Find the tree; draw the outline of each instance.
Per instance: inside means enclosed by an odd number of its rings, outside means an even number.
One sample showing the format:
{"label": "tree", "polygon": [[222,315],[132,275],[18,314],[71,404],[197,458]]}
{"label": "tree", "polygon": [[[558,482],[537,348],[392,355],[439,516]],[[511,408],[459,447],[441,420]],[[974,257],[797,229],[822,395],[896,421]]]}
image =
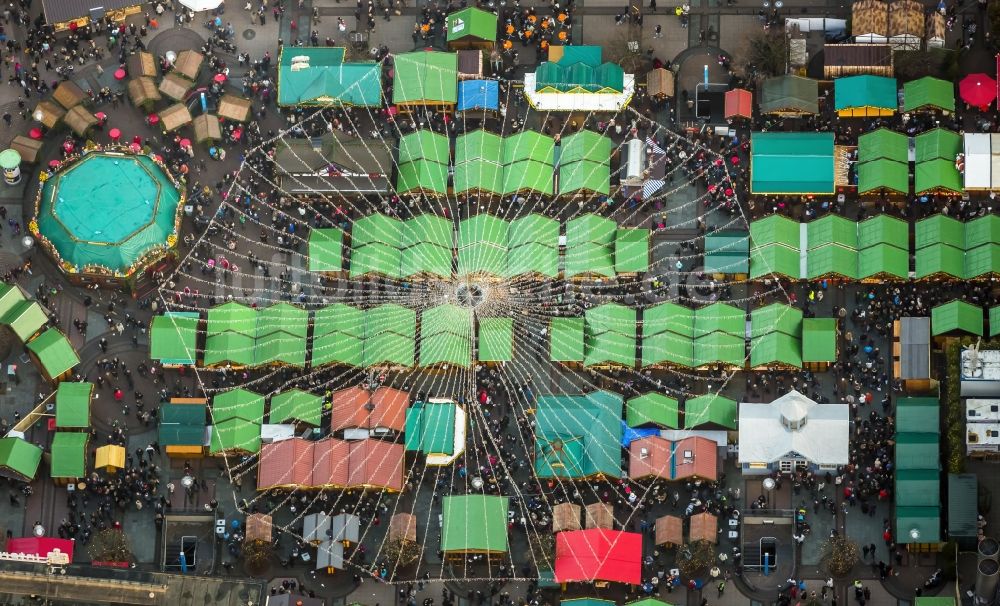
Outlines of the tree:
{"label": "tree", "polygon": [[421,549],[418,543],[401,538],[395,538],[388,540],[382,552],[390,563],[395,563],[395,567],[406,567],[416,562],[420,555]]}
{"label": "tree", "polygon": [[783,31],[773,28],[767,30],[757,32],[748,38],[742,64],[746,77],[750,79],[771,77],[786,74],[790,49],[788,39]]}
{"label": "tree", "polygon": [[619,28],[621,31],[615,37],[609,46],[609,56],[608,60],[621,66],[625,73],[640,73],[642,67],[645,61],[638,40],[631,39],[628,28]]}
{"label": "tree", "polygon": [[924,51],[902,51],[894,53],[893,60],[896,76],[901,81],[908,81],[928,76],[951,80],[958,75],[957,60],[957,52],[945,49],[929,49]]}
{"label": "tree", "polygon": [[842,536],[838,535],[829,539],[824,543],[822,560],[829,573],[834,576],[844,576],[850,573],[859,560],[859,549],[856,543]]}
{"label": "tree", "polygon": [[538,567],[550,566],[554,565],[555,557],[555,539],[553,534],[528,533],[529,547],[532,553],[533,560],[537,563]]}
{"label": "tree", "polygon": [[677,552],[677,564],[683,578],[689,578],[696,577],[706,572],[715,563],[716,551],[715,547],[712,543],[702,540],[683,545]]}
{"label": "tree", "polygon": [[266,569],[274,551],[273,546],[270,542],[258,539],[244,541],[243,548],[244,563],[247,571],[254,575],[261,573]]}
{"label": "tree", "polygon": [[88,554],[93,562],[131,562],[132,554],[128,540],[120,529],[109,528],[95,534],[88,548]]}

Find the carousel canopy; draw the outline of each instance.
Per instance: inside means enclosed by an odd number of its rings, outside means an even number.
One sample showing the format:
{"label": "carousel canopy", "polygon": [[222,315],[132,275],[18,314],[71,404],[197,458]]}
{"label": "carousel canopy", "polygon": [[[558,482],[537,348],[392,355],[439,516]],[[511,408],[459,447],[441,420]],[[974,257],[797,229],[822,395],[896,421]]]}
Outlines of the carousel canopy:
{"label": "carousel canopy", "polygon": [[98,152],[92,152],[47,180],[41,189],[37,217],[39,233],[54,247],[57,256],[74,272],[96,267],[106,271],[130,275],[147,254],[171,245],[169,239],[176,234],[175,227],[180,207],[181,194],[168,175],[150,157]]}

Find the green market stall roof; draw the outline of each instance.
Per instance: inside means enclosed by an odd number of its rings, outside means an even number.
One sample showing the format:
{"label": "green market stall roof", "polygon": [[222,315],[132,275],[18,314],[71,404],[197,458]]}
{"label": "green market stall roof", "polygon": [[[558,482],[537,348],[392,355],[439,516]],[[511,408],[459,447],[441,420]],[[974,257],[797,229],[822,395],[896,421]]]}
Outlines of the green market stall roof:
{"label": "green market stall roof", "polygon": [[449,401],[432,401],[428,402],[416,402],[406,410],[405,421],[405,450],[410,451],[416,451],[428,456],[435,455],[458,455],[455,451],[456,418],[458,417],[458,407],[456,403]]}
{"label": "green market stall roof", "polygon": [[750,347],[750,363],[752,368],[758,368],[773,365],[782,365],[787,367],[802,368],[802,339],[783,332],[771,331],[752,339]]}
{"label": "green market stall roof", "polygon": [[214,455],[227,454],[253,454],[260,451],[261,441],[261,424],[235,417],[219,422],[215,422],[212,428],[209,452]]}
{"label": "green market stall roof", "polygon": [[884,158],[859,164],[858,169],[858,192],[862,194],[884,190],[889,190],[901,194],[907,194],[909,190],[909,164]]}
{"label": "green market stall roof", "polygon": [[89,432],[73,432],[57,431],[53,436],[51,447],[50,475],[53,479],[60,478],[86,478],[87,446],[89,438]]}
{"label": "green market stall roof", "polygon": [[629,367],[635,367],[635,352],[637,319],[635,310],[616,303],[607,303],[602,305],[588,309],[585,314],[584,361],[585,366],[612,364]]}
{"label": "green market stall roof", "polygon": [[[360,218],[354,222],[351,232],[351,246],[356,249],[361,246],[374,243],[383,243],[393,248],[401,248],[401,239],[404,233],[403,222],[399,220],[380,213],[376,213]],[[420,154],[419,138],[405,139],[406,145],[401,139],[400,154],[406,153],[407,160]],[[417,143],[411,155],[408,147]]]}
{"label": "green market stall roof", "polygon": [[315,310],[313,320],[313,336],[317,336],[340,332],[357,337],[363,337],[365,332],[365,311],[342,303],[336,303]]}
{"label": "green market stall roof", "polygon": [[983,336],[983,308],[960,300],[954,300],[931,309],[932,336],[961,332],[979,336]]}
{"label": "green market stall roof", "polygon": [[861,135],[858,139],[858,163],[864,163],[882,159],[888,159],[900,162],[908,162],[908,138],[903,134],[895,132],[886,128],[881,128]]}
{"label": "green market stall roof", "polygon": [[966,250],[971,250],[977,247],[988,244],[1000,244],[1000,217],[992,214],[989,214],[965,223],[965,246]]}
{"label": "green market stall roof", "polygon": [[992,337],[1000,333],[1000,305],[989,308],[989,336]]}
{"label": "green market stall roof", "polygon": [[651,425],[664,429],[678,429],[679,408],[677,400],[666,395],[654,392],[647,393],[630,399],[626,402],[626,422],[629,427],[636,427]]}
{"label": "green market stall roof", "polygon": [[919,79],[904,83],[903,88],[903,111],[907,112],[927,110],[938,110],[950,112],[955,112],[955,92],[954,83],[928,76]]}
{"label": "green market stall roof", "polygon": [[936,469],[906,469],[897,471],[895,478],[895,491],[894,498],[896,507],[940,507],[940,471]]}
{"label": "green market stall roof", "polygon": [[585,325],[584,318],[576,317],[553,317],[550,322],[550,360],[558,362],[567,362],[582,363],[584,359],[584,340]]}
{"label": "green market stall roof", "polygon": [[780,244],[770,244],[751,250],[749,263],[751,280],[775,274],[783,275],[794,280],[799,279],[801,273],[800,252],[796,249],[792,249]]}
{"label": "green market stall roof", "polygon": [[732,430],[737,428],[738,418],[736,401],[717,394],[707,394],[688,399],[685,403],[684,428],[688,429],[697,428],[709,424]]}
{"label": "green market stall roof", "polygon": [[897,432],[896,436],[895,457],[897,470],[906,469],[917,469],[938,468],[937,464],[940,454],[940,436],[936,433],[923,432],[919,433]]}
{"label": "green market stall roof", "polygon": [[695,313],[693,309],[671,302],[666,302],[647,308],[643,311],[642,326],[644,336],[651,336],[666,332],[671,332],[684,337],[693,338],[694,334]]}
{"label": "green market stall roof", "polygon": [[421,313],[420,342],[420,366],[427,367],[442,364],[469,368],[472,364],[472,309],[450,304],[443,304],[425,309]]}
{"label": "green market stall roof", "polygon": [[80,362],[79,356],[64,334],[56,328],[50,328],[25,345],[36,357],[41,365],[44,372],[49,378],[54,379],[71,370]]}
{"label": "green market stall roof", "polygon": [[839,215],[829,214],[821,218],[806,223],[807,247],[810,250],[832,244],[836,244],[851,249],[858,249],[858,243],[857,224]]}
{"label": "green market stall roof", "polygon": [[800,248],[800,230],[799,223],[780,214],[773,214],[750,223],[750,229],[751,249],[771,244],[780,244],[795,250]]}
{"label": "green market stall roof", "polygon": [[[917,163],[935,159],[944,159],[954,163],[956,158],[962,151],[962,139],[960,135],[952,131],[941,128],[936,128],[925,132],[915,137],[915,158]],[[947,83],[950,88],[951,83]]]}
{"label": "green market stall roof", "polygon": [[566,224],[566,240],[564,260],[565,265],[564,272],[567,278],[585,275],[608,277],[614,277],[614,245],[617,234],[617,224],[610,219],[589,213],[569,220]]}
{"label": "green market stall roof", "polygon": [[458,233],[458,275],[483,274],[500,277],[508,275],[507,261],[509,221],[485,213],[460,221]]}
{"label": "green market stall roof", "polygon": [[619,274],[645,272],[649,271],[650,243],[651,231],[647,229],[633,228],[618,228],[616,232],[614,254],[615,272]]}
{"label": "green market stall roof", "polygon": [[253,337],[233,332],[225,332],[207,336],[203,360],[204,364],[208,366],[219,364],[226,362],[239,366],[253,366],[256,361],[255,353],[256,347],[256,341]]}
{"label": "green market stall roof", "polygon": [[56,408],[55,415],[56,429],[73,429],[90,428],[90,408],[94,385],[88,382],[72,382],[64,381],[57,387],[55,402]]}
{"label": "green market stall roof", "polygon": [[403,136],[400,140],[396,189],[400,194],[416,191],[441,195],[447,193],[448,170],[450,155],[450,146],[447,137],[429,130],[419,130]]}
{"label": "green market stall roof", "polygon": [[754,132],[751,136],[751,194],[834,194],[834,133],[804,132]]}
{"label": "green market stall roof", "polygon": [[353,249],[351,254],[350,271],[350,277],[354,278],[371,274],[375,274],[391,278],[400,278],[402,269],[402,255],[401,250],[379,242],[374,242]]}
{"label": "green market stall roof", "polygon": [[513,358],[513,318],[480,318],[478,328],[478,360],[484,362],[510,362]]}
{"label": "green market stall roof", "polygon": [[34,479],[42,456],[42,449],[35,445],[19,437],[5,437],[0,439],[0,474],[31,482]]}
{"label": "green market stall roof", "polygon": [[509,501],[507,497],[477,494],[445,496],[442,500],[441,552],[450,553],[506,553],[508,549],[508,519]]}
{"label": "green market stall roof", "polygon": [[44,308],[38,302],[26,300],[21,300],[14,303],[0,318],[0,324],[8,326],[21,342],[26,342],[48,324],[49,318]]}
{"label": "green market stall roof", "polygon": [[896,431],[902,433],[940,433],[940,403],[937,397],[907,397],[897,398],[896,421]]}
{"label": "green market stall roof", "polygon": [[938,192],[963,193],[963,188],[961,176],[956,167],[954,162],[943,159],[935,159],[916,163],[914,179],[914,191],[918,194],[924,194]]}
{"label": "green market stall roof", "polygon": [[537,477],[544,478],[586,479],[600,476],[617,479],[621,473],[620,449],[623,430],[621,421],[623,401],[620,395],[605,391],[596,391],[582,395],[556,395],[539,397],[536,402],[535,449],[534,469]]}
{"label": "green market stall roof", "polygon": [[394,333],[412,339],[416,337],[416,314],[414,310],[390,302],[370,309],[366,313],[365,336],[369,338],[387,333]]}
{"label": "green market stall roof", "polygon": [[60,262],[61,267],[67,272],[102,273],[129,276],[153,256],[173,247],[176,241],[183,195],[168,173],[150,157],[111,152],[90,152],[80,159],[68,165],[44,182],[36,199],[35,219],[37,234]]}
{"label": "green market stall roof", "polygon": [[802,311],[789,305],[778,303],[768,305],[754,309],[751,313],[751,338],[759,337],[771,332],[781,332],[794,337],[802,338],[802,331],[803,315]]}
{"label": "green market stall roof", "polygon": [[279,330],[295,337],[305,338],[308,330],[308,311],[288,303],[280,302],[260,309],[258,313],[258,335],[262,335]]}
{"label": "green market stall roof", "polygon": [[6,315],[10,310],[23,301],[27,300],[27,295],[20,286],[14,284],[0,283],[0,318]]}
{"label": "green market stall roof", "polygon": [[915,255],[915,278],[921,279],[933,276],[943,276],[961,279],[965,276],[964,251],[946,244],[933,244],[924,248],[917,249]]}
{"label": "green market stall roof", "polygon": [[608,195],[610,191],[610,160],[613,144],[608,137],[589,130],[582,130],[564,138],[560,144],[559,165],[559,191],[561,195],[576,193],[581,191]]}
{"label": "green market stall roof", "polygon": [[[905,506],[896,508],[896,534],[898,543],[902,544],[919,543],[923,544],[932,543],[939,543],[941,539],[941,530],[940,507],[916,507]],[[917,539],[911,538],[911,534],[917,534]]]}
{"label": "green market stall roof", "polygon": [[310,230],[308,241],[308,269],[312,272],[340,272],[343,268],[343,231],[338,228],[314,228]]}
{"label": "green market stall roof", "polygon": [[234,301],[230,301],[207,310],[206,334],[210,336],[230,332],[256,339],[257,335],[257,310]]}
{"label": "green market stall roof", "polygon": [[553,138],[537,131],[525,130],[509,136],[504,139],[502,164],[509,165],[523,161],[530,161],[549,166],[549,173],[554,163],[554,154],[555,144]]}
{"label": "green market stall roof", "polygon": [[242,388],[236,388],[218,394],[213,397],[211,410],[214,423],[234,418],[239,418],[249,422],[261,423],[264,417],[265,401],[264,396]]}
{"label": "green market stall roof", "polygon": [[746,274],[749,270],[749,253],[750,241],[748,231],[717,231],[706,235],[704,239],[704,269],[705,273]]}
{"label": "green market stall roof", "polygon": [[915,248],[918,252],[922,248],[936,244],[945,244],[963,250],[965,249],[965,232],[963,223],[951,217],[942,214],[938,214],[918,221],[915,225]]}
{"label": "green market stall roof", "polygon": [[727,303],[717,302],[700,308],[695,311],[694,335],[696,339],[714,332],[720,332],[741,337],[745,336],[745,311]]}
{"label": "green market stall roof", "polygon": [[882,214],[865,220],[858,223],[857,249],[862,250],[880,244],[887,244],[902,249],[909,249],[909,227],[907,223],[894,217]]}
{"label": "green market stall roof", "polygon": [[898,107],[897,88],[897,81],[893,78],[869,75],[857,75],[834,79],[835,111],[840,112],[871,108],[877,110],[887,110],[896,111]]}
{"label": "green market stall roof", "polygon": [[807,259],[807,278],[814,279],[832,276],[840,276],[854,280],[857,280],[858,258],[858,252],[854,249],[836,244],[828,244],[817,248],[809,249]]}
{"label": "green market stall roof", "polygon": [[965,254],[964,277],[967,279],[972,279],[988,277],[994,274],[1000,273],[1000,245],[994,244],[986,244],[967,251]]}
{"label": "green market stall roof", "polygon": [[480,129],[463,134],[457,137],[455,145],[454,174],[454,190],[457,195],[473,191],[482,193],[503,194],[503,168],[499,161],[503,142],[499,135]]}
{"label": "green market stall roof", "polygon": [[283,47],[279,51],[278,68],[277,102],[281,106],[347,106],[380,107],[382,103],[382,64],[378,62],[345,62],[345,49],[341,47]]}
{"label": "green market stall roof", "polygon": [[452,263],[453,257],[451,247],[446,247],[427,242],[421,242],[404,249],[400,253],[400,276],[404,278],[428,275],[443,278],[449,277],[452,273]]}
{"label": "green market stall roof", "polygon": [[818,82],[813,79],[790,75],[785,75],[767,79],[763,82],[760,97],[760,111],[765,114],[780,113],[809,114],[819,114],[818,99]]}
{"label": "green market stall roof", "polygon": [[270,333],[261,335],[255,343],[254,356],[254,366],[273,364],[283,364],[301,368],[305,366],[306,358],[306,337],[298,337],[282,330],[277,330]]}
{"label": "green market stall roof", "polygon": [[802,322],[802,362],[807,363],[818,363],[823,362],[834,363],[837,359],[837,320],[833,318],[804,318]]}
{"label": "green market stall roof", "polygon": [[197,360],[197,347],[198,327],[200,319],[198,312],[168,311],[153,317],[150,329],[150,358],[166,365],[194,365]]}
{"label": "green market stall roof", "polygon": [[298,389],[290,389],[272,396],[270,402],[269,422],[276,424],[286,423],[291,420],[316,427],[320,427],[323,409],[323,397]]}
{"label": "green market stall roof", "polygon": [[457,54],[432,51],[417,51],[394,55],[394,68],[395,72],[392,103],[399,105],[454,105],[457,101]]}
{"label": "green market stall roof", "polygon": [[859,251],[857,255],[857,279],[863,280],[875,277],[892,277],[900,279],[907,279],[909,275],[909,254],[906,250],[887,244],[878,244]]}
{"label": "green market stall roof", "polygon": [[745,367],[746,360],[745,337],[721,332],[714,332],[695,339],[693,343],[693,361],[695,367],[703,367],[717,364],[721,364],[737,368]]}
{"label": "green market stall roof", "polygon": [[446,19],[447,42],[462,40],[473,38],[485,41],[495,42],[497,38],[497,27],[498,19],[497,15],[474,7],[468,7],[449,14]]}
{"label": "green market stall roof", "polygon": [[206,424],[206,412],[207,406],[203,403],[186,403],[182,404],[169,402],[161,405],[159,417],[158,440],[162,446],[202,446],[204,442]]}

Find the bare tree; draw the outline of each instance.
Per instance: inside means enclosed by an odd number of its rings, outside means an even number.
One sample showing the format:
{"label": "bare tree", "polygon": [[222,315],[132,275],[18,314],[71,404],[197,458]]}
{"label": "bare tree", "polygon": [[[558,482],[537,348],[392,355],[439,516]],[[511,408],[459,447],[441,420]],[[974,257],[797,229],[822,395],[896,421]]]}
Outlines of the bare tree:
{"label": "bare tree", "polygon": [[109,528],[94,535],[88,548],[88,554],[93,562],[132,562],[132,554],[129,543],[124,533],[120,529]]}

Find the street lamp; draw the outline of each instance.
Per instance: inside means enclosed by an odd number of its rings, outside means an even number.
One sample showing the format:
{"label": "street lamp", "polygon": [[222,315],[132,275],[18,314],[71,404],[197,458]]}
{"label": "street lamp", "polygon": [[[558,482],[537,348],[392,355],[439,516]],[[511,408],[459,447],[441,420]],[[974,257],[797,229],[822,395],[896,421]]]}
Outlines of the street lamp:
{"label": "street lamp", "polygon": [[766,477],[762,482],[762,486],[767,492],[768,508],[773,508],[772,502],[772,491],[776,488],[776,483],[774,479],[770,477]]}
{"label": "street lamp", "polygon": [[916,528],[914,528],[909,531],[909,535],[912,540],[916,542],[920,540],[921,534],[920,530]]}
{"label": "street lamp", "polygon": [[33,115],[34,119],[39,122],[43,122],[42,121],[44,117],[44,112],[40,109],[36,109],[36,110]]}
{"label": "street lamp", "polygon": [[29,250],[33,247],[34,243],[34,238],[29,235],[26,235],[22,238],[21,242],[24,248]]}

